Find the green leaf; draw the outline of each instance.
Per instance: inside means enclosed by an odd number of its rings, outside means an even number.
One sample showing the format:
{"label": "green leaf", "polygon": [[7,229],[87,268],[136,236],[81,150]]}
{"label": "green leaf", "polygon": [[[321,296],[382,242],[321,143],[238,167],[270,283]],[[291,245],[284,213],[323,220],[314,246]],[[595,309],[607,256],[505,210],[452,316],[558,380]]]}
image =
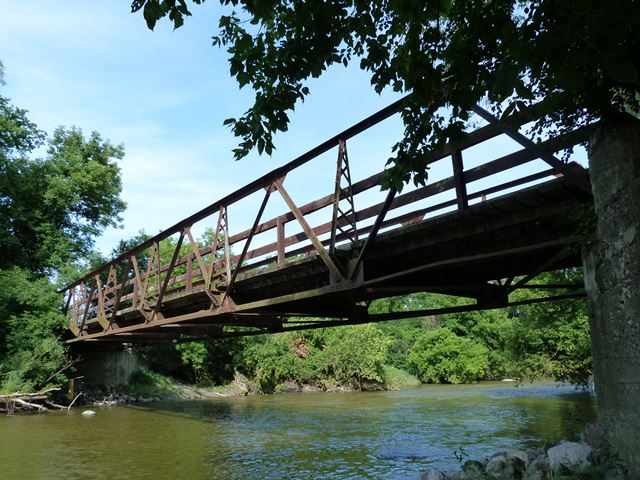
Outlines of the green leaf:
{"label": "green leaf", "polygon": [[145,4],[146,0],[134,0],[131,5],[131,12],[134,13],[140,10]]}

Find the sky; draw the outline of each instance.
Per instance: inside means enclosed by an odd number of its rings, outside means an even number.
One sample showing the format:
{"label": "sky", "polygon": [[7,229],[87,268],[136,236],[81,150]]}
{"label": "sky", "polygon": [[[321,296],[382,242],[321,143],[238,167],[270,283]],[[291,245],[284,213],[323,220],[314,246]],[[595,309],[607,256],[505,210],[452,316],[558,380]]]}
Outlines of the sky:
{"label": "sky", "polygon": [[[242,114],[250,105],[252,94],[245,88],[241,92],[229,74],[226,52],[212,45],[211,36],[216,33],[220,6],[212,1],[193,8],[193,15],[182,28],[174,31],[168,21],[160,22],[151,33],[140,14],[131,14],[129,2],[39,1],[20,2],[0,0],[0,57],[5,65],[6,85],[1,91],[16,105],[29,111],[29,116],[40,128],[50,132],[59,125],[81,127],[85,133],[95,130],[113,143],[125,145],[126,156],[120,165],[123,177],[123,198],[128,204],[121,229],[109,229],[96,244],[106,253],[122,238],[128,238],[141,229],[156,233],[302,153],[395,100],[395,95],[378,96],[370,87],[368,77],[356,68],[339,68],[311,84],[312,96],[293,113],[290,131],[277,137],[277,150],[272,157],[252,155],[236,163],[230,151],[238,144],[228,127],[223,126],[224,119]],[[390,140],[377,168],[381,170],[394,142]],[[395,122],[396,141],[401,131],[400,124]]]}
{"label": "sky", "polygon": [[[272,157],[253,155],[235,162],[231,152],[238,141],[223,123],[226,118],[239,116],[251,105],[252,92],[247,88],[240,90],[229,72],[226,52],[211,45],[222,7],[213,0],[192,8],[193,17],[187,18],[183,27],[174,31],[168,21],[161,21],[151,33],[140,14],[131,14],[129,1],[91,2],[75,0],[38,0],[22,1],[0,0],[0,59],[4,63],[6,86],[0,88],[0,94],[11,98],[14,105],[29,110],[29,118],[48,133],[59,125],[80,127],[85,133],[95,130],[115,144],[123,144],[127,154],[120,164],[123,182],[122,198],[128,203],[120,229],[110,228],[95,243],[105,255],[122,239],[131,237],[141,230],[155,234],[297,156],[399,98],[394,92],[374,93],[367,74],[354,66],[333,68],[310,83],[311,96],[292,113],[289,131],[276,137],[276,150]],[[354,180],[381,171],[403,129],[397,116],[348,144]],[[332,192],[337,152],[329,152],[284,184],[298,205]],[[239,206],[229,222],[237,228],[251,226],[256,209],[249,203]],[[503,140],[477,153],[479,159],[513,151],[515,145]],[[282,202],[271,201],[265,215],[285,213]]]}

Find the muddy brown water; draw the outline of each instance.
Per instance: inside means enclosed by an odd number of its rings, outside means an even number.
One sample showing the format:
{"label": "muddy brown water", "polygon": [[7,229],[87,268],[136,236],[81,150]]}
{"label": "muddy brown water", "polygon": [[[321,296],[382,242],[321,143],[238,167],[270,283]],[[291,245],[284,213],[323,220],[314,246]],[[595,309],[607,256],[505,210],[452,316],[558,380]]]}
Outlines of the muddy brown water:
{"label": "muddy brown water", "polygon": [[545,443],[574,438],[596,414],[592,395],[552,383],[539,383],[516,388],[512,383],[484,383],[469,386],[422,386],[400,391],[363,393],[310,393],[149,403],[142,406],[96,407],[95,417],[82,417],[82,408],[66,412],[0,417],[0,479],[354,479],[417,479],[420,472],[431,467],[458,468],[460,459],[480,458],[502,450],[540,446]]}

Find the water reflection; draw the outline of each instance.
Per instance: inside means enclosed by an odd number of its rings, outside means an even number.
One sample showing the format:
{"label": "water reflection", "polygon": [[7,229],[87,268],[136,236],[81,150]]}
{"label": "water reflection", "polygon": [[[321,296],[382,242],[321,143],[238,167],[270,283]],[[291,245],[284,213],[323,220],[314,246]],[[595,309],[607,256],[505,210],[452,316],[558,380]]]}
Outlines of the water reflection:
{"label": "water reflection", "polygon": [[[456,467],[458,462],[452,452],[462,449],[469,457],[478,458],[503,449],[539,446],[546,440],[553,441],[574,437],[596,414],[589,394],[573,394],[570,388],[545,383],[516,389],[512,385],[483,384],[475,386],[423,387],[397,392],[322,394],[300,394],[219,399],[188,402],[161,402],[149,405],[101,409],[95,417],[85,418],[78,413],[0,418],[0,478],[187,478],[191,479],[208,478],[417,478],[419,472],[431,466]],[[26,462],[25,452],[31,452]]]}

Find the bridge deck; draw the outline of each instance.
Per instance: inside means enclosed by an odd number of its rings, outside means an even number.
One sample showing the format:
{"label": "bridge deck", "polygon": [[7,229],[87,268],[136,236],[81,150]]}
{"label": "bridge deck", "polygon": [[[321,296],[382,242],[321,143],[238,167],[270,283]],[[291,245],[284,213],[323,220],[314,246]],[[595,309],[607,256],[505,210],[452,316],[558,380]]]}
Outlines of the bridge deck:
{"label": "bridge deck", "polygon": [[[370,300],[415,292],[445,293],[474,299],[469,305],[458,309],[482,309],[508,305],[509,294],[542,271],[580,266],[580,231],[592,204],[586,172],[579,167],[553,164],[554,156],[548,162],[552,168],[467,195],[467,183],[502,172],[579,141],[581,137],[549,139],[541,150],[525,144],[524,149],[468,170],[462,169],[461,150],[502,133],[494,123],[471,134],[466,145],[448,150],[431,160],[453,157],[453,176],[402,195],[390,190],[385,202],[357,211],[353,207],[353,197],[378,185],[382,174],[351,184],[344,132],[338,139],[339,151],[335,193],[298,208],[282,185],[286,168],[298,168],[299,159],[198,213],[70,285],[66,291],[71,343],[144,343],[251,334],[398,318],[412,313],[370,315],[367,310]],[[266,193],[251,229],[233,234],[227,230],[228,206],[263,187]],[[210,216],[217,217],[217,228],[210,245],[197,244],[191,232],[193,223]],[[261,223],[261,217],[270,195],[277,190],[291,211]],[[545,178],[552,180],[471,205],[469,201]],[[307,217],[325,207],[333,210],[331,222],[310,227]],[[425,207],[417,202],[451,189],[456,195],[453,199]],[[251,239],[267,230],[276,233],[276,241],[250,250]],[[386,216],[390,210],[415,204],[421,207],[388,220]],[[303,232],[287,237],[284,233],[284,224],[297,221]],[[161,254],[169,237],[170,258]],[[230,246],[242,244],[242,252],[234,255]],[[517,276],[526,276],[522,281],[513,283]],[[438,214],[424,220],[428,213]]]}

